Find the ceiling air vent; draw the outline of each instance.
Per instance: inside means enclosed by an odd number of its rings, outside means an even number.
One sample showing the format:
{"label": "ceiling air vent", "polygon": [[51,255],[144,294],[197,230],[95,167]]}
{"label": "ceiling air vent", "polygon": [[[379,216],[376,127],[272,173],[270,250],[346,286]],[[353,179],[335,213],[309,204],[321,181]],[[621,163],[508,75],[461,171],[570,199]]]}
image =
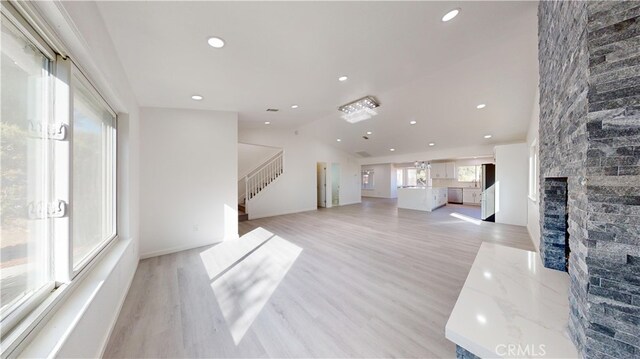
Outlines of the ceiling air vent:
{"label": "ceiling air vent", "polygon": [[371,156],[368,152],[364,151],[359,151],[361,152],[357,152],[355,153],[362,157],[371,157]]}
{"label": "ceiling air vent", "polygon": [[265,111],[270,112],[278,112],[279,110],[280,109],[269,108]]}

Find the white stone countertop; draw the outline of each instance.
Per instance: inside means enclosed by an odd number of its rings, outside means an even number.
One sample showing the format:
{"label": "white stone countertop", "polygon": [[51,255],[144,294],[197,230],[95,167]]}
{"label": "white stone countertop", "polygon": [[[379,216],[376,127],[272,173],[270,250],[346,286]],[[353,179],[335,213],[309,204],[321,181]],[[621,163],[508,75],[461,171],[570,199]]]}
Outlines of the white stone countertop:
{"label": "white stone countertop", "polygon": [[543,266],[537,252],[532,252],[489,243],[483,243],[477,255],[458,299],[446,325],[446,338],[481,358],[579,358],[578,352],[568,335],[569,305],[568,301],[569,277],[567,273],[549,269]]}

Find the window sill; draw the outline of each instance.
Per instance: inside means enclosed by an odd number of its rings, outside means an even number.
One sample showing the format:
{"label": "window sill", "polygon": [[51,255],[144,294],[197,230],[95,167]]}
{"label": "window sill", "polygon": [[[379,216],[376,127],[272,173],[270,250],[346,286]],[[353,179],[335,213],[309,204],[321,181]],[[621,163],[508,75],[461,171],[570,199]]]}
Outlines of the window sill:
{"label": "window sill", "polygon": [[43,357],[55,357],[65,342],[75,326],[85,313],[105,282],[122,257],[126,249],[130,247],[132,240],[119,240],[117,236],[87,266],[71,283],[61,285],[39,306],[17,326],[2,342],[2,357],[12,356]]}
{"label": "window sill", "polygon": [[537,204],[538,203],[538,199],[534,197],[530,196],[528,196],[529,201]]}

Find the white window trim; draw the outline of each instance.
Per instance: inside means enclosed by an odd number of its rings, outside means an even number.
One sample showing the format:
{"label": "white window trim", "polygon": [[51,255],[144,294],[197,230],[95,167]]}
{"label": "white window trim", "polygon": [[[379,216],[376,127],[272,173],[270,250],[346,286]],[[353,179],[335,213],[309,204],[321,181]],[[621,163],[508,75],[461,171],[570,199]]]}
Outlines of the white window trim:
{"label": "white window trim", "polygon": [[118,200],[117,129],[118,119],[114,110],[82,71],[70,59],[56,53],[53,49],[63,50],[62,42],[46,30],[43,38],[40,34],[42,24],[47,23],[33,12],[29,6],[18,3],[10,3],[3,1],[0,6],[1,11],[52,63],[51,75],[53,93],[51,113],[55,122],[62,122],[67,125],[69,141],[55,141],[53,145],[56,156],[67,160],[62,162],[57,158],[53,175],[56,179],[53,190],[56,198],[70,203],[72,171],[71,163],[72,147],[72,120],[73,115],[72,90],[69,84],[74,71],[95,90],[108,109],[115,117],[116,138],[113,144],[114,148],[113,189],[114,193],[113,216],[115,223],[115,234],[104,241],[85,258],[74,270],[72,261],[71,212],[67,209],[68,214],[64,217],[54,219],[52,232],[54,240],[52,253],[55,259],[53,271],[54,284],[42,288],[24,301],[24,305],[10,313],[7,318],[12,315],[16,318],[5,322],[7,331],[0,344],[0,356],[4,358],[17,356],[46,324],[56,311],[64,304],[64,300],[81,284],[83,279],[91,273],[91,269],[99,263],[112,246],[118,241],[118,218],[117,214]]}

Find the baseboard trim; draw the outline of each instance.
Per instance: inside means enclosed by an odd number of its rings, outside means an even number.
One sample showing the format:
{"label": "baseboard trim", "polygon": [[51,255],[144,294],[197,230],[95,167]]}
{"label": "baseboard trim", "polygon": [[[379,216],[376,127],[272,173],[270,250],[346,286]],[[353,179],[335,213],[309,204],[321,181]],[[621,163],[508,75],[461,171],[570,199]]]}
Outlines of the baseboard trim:
{"label": "baseboard trim", "polygon": [[[193,243],[181,246],[178,246],[160,250],[144,253],[140,255],[140,260],[174,253],[182,251],[201,247],[211,245],[222,242],[227,239],[223,238],[217,238],[217,239],[205,241],[197,243]],[[232,238],[226,238],[229,239],[234,239]]]}

